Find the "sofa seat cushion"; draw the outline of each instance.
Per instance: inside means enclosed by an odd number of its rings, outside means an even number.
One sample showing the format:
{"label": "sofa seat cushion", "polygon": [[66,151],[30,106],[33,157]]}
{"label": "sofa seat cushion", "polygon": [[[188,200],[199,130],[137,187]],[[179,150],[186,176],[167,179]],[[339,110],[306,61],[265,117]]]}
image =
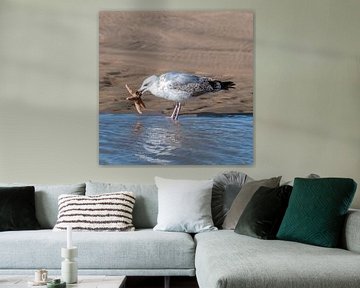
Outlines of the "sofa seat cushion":
{"label": "sofa seat cushion", "polygon": [[263,240],[243,235],[240,235],[228,230],[221,230],[212,232],[202,233],[195,236],[197,246],[195,262],[196,274],[200,288],[244,288],[248,287],[254,288],[267,287],[282,288],[327,287],[331,288],[346,287],[356,287],[360,281],[360,254],[341,249],[319,247],[295,242],[276,240]]}
{"label": "sofa seat cushion", "polygon": [[[130,269],[134,270],[165,269],[194,269],[195,245],[191,236],[185,233],[152,231],[152,229],[146,229],[130,232],[73,232],[73,244],[78,247],[78,255],[77,260],[79,270],[110,269],[125,270]],[[49,230],[32,230],[30,231],[2,232],[0,239],[0,269],[31,269],[36,270],[40,267],[48,269],[60,269],[62,259],[60,254],[61,252],[61,247],[66,247],[66,232],[60,232]]]}

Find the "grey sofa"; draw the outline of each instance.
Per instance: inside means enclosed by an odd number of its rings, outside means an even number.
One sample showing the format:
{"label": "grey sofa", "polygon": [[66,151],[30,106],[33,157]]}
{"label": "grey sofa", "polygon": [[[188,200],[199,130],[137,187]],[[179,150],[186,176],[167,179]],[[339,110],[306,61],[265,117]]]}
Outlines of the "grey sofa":
{"label": "grey sofa", "polygon": [[360,287],[360,211],[350,211],[345,222],[343,249],[332,249],[278,240],[261,240],[237,234],[230,230],[222,230],[191,235],[179,232],[165,232],[153,231],[157,218],[157,190],[155,185],[100,183],[89,182],[85,184],[54,186],[35,185],[35,202],[37,210],[37,216],[43,228],[42,230],[0,232],[0,275],[11,274],[28,274],[39,268],[47,268],[51,275],[59,274],[61,262],[60,249],[66,245],[66,232],[56,232],[51,230],[57,215],[57,197],[61,194],[83,194],[92,195],[102,193],[128,190],[135,192],[136,200],[133,215],[133,221],[136,228],[135,232],[73,232],[73,242],[78,248],[79,255],[77,259],[80,274],[130,275],[137,276],[166,276],[165,286],[169,285],[168,276],[196,276],[200,288],[261,287]]}
{"label": "grey sofa", "polygon": [[[35,185],[35,197],[36,215],[43,229],[39,230],[0,232],[0,275],[33,273],[35,269],[46,268],[53,275],[59,275],[62,259],[60,253],[62,247],[66,247],[66,232],[58,232],[51,229],[55,224],[57,216],[57,197],[62,194],[91,195],[110,192],[123,191],[133,191],[136,196],[136,202],[133,213],[133,221],[136,231],[132,232],[73,232],[73,244],[78,247],[78,260],[79,274],[162,276],[194,276],[195,243],[191,235],[184,233],[156,232],[152,230],[157,221],[157,189],[155,185],[120,184],[100,183],[89,182],[85,184],[67,185]],[[14,184],[3,184],[1,186],[14,186]],[[25,184],[15,184],[21,186]]]}
{"label": "grey sofa", "polygon": [[351,211],[348,215],[344,233],[344,249],[326,248],[293,242],[276,240],[263,240],[237,234],[229,230],[218,231],[210,233],[196,234],[195,239],[197,245],[196,250],[195,263],[197,280],[201,288],[224,288],[240,288],[246,287],[257,288],[264,287],[287,288],[291,287],[302,288],[308,287],[315,288],[321,287],[332,288],[350,288],[360,287],[360,211]]}

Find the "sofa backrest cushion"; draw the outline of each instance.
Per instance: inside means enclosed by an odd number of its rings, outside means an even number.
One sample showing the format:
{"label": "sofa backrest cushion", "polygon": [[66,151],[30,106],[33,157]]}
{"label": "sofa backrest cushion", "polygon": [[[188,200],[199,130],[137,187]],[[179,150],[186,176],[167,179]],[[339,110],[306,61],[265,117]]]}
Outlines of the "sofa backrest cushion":
{"label": "sofa backrest cushion", "polygon": [[342,232],[341,242],[342,246],[341,247],[350,251],[360,253],[360,232],[359,234],[360,228],[360,209],[350,209],[347,214],[345,219],[344,228]]}
{"label": "sofa backrest cushion", "polygon": [[85,193],[85,183],[77,184],[70,184],[50,185],[36,184],[4,183],[0,183],[0,187],[25,186],[35,186],[35,201],[36,217],[42,229],[52,229],[55,225],[57,220],[58,212],[58,198],[61,194],[84,195]]}
{"label": "sofa backrest cushion", "polygon": [[131,184],[95,182],[90,181],[86,183],[86,195],[96,195],[106,193],[114,192],[129,191],[133,192],[136,198],[135,204],[133,212],[133,223],[136,229],[147,228],[153,228],[157,224],[158,204],[158,195],[157,188],[155,184]]}

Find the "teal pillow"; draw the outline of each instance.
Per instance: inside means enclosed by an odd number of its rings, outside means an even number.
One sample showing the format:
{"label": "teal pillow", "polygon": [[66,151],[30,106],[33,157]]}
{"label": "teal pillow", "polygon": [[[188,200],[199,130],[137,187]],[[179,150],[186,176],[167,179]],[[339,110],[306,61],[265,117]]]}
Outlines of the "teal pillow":
{"label": "teal pillow", "polygon": [[294,185],[286,212],[277,234],[277,239],[284,240],[295,241],[325,247],[337,247],[339,242],[345,215],[347,212],[355,193],[357,184],[352,179],[344,178],[323,178],[313,179],[295,178]]}

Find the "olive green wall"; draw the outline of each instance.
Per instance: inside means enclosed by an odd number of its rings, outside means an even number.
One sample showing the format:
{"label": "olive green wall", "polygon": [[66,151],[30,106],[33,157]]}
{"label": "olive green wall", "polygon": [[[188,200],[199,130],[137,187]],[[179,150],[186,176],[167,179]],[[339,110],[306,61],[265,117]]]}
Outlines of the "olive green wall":
{"label": "olive green wall", "polygon": [[[339,176],[352,177],[360,184],[360,1],[316,0],[252,0],[222,1],[214,0],[144,1],[42,0],[0,0],[0,182],[74,183],[88,180],[152,182],[155,175],[167,177],[205,179],[225,170],[243,170],[255,178],[283,175],[285,180],[317,172],[322,176]],[[233,166],[173,166],[169,167],[139,166],[100,167],[98,161],[98,10],[137,10],[182,9],[246,9],[255,11],[255,164],[249,167]],[[353,206],[360,207],[359,191]]]}

